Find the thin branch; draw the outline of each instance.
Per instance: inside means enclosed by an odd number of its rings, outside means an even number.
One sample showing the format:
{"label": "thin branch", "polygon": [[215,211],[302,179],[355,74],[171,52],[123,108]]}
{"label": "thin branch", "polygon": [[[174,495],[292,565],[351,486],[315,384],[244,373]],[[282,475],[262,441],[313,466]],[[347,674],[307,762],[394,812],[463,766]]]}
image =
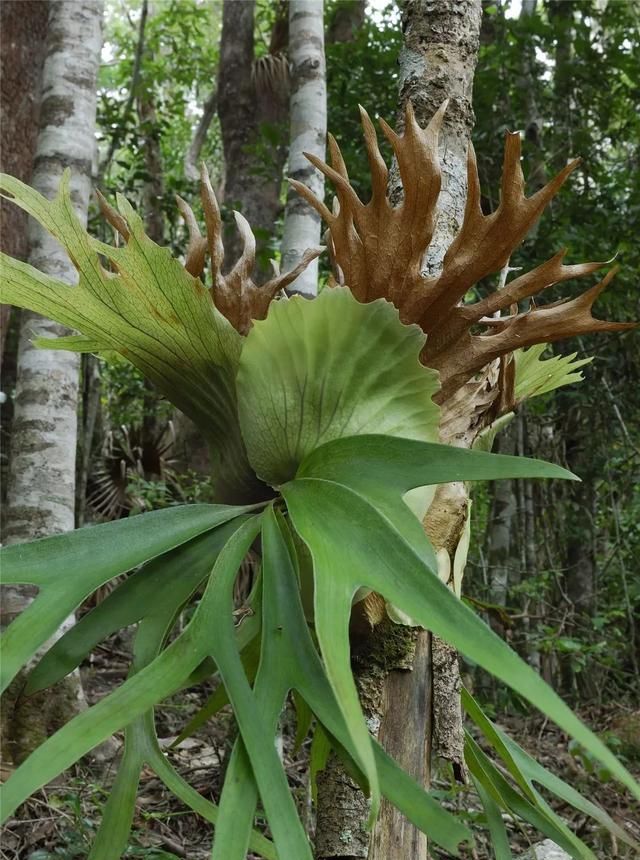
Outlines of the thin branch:
{"label": "thin branch", "polygon": [[616,400],[605,375],[603,374],[602,379],[607,396],[612,406],[613,411],[621,427],[625,440],[629,446],[635,453],[640,455],[640,451],[633,441],[631,437]]}
{"label": "thin branch", "polygon": [[192,140],[185,156],[184,167],[187,178],[193,181],[197,181],[200,176],[200,171],[198,163],[201,150],[204,144],[209,127],[217,110],[217,85],[212,91],[204,104],[203,113],[200,119]]}
{"label": "thin branch", "polygon": [[134,60],[132,76],[128,98],[123,111],[121,122],[113,134],[107,154],[99,170],[98,185],[102,182],[103,177],[107,170],[121,141],[123,135],[122,130],[132,110],[136,92],[140,78],[142,61],[144,51],[145,31],[148,14],[148,0],[143,0],[138,32],[138,40]]}

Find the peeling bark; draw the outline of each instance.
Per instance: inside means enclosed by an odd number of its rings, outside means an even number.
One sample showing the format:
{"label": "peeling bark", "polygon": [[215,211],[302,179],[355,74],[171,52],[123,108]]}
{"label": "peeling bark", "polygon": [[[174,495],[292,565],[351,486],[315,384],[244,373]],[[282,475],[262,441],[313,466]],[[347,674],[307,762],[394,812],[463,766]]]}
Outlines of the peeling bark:
{"label": "peeling bark", "polygon": [[[389,673],[396,678],[411,668],[416,647],[420,647],[417,629],[396,625],[387,618],[374,627],[369,623],[364,601],[356,604],[351,622],[352,666],[361,704],[370,729],[375,735],[380,727],[380,709],[382,700],[406,721],[408,714],[419,716],[427,697],[414,695],[414,690],[397,688],[385,682]],[[369,802],[358,786],[345,772],[340,759],[332,755],[318,778],[318,797],[315,854],[316,860],[361,860],[368,856],[372,835],[364,828],[369,812]],[[409,823],[394,807],[383,800],[381,808],[381,819],[394,823],[388,828],[377,827],[375,835],[392,842],[379,845],[381,856],[388,858],[404,856],[395,853],[395,845]],[[408,768],[415,759],[417,748],[423,744],[417,735],[406,736],[401,747],[394,746],[394,737],[386,738],[382,732],[380,740],[401,766]],[[409,837],[416,845],[426,843],[425,836],[414,828]],[[405,856],[420,856],[412,853]]]}
{"label": "peeling bark", "polygon": [[[74,529],[78,378],[79,361],[76,353],[35,349],[31,341],[34,336],[52,337],[66,333],[64,328],[33,313],[23,312],[18,357],[17,382],[8,486],[5,542],[16,543]],[[91,181],[96,99],[96,78],[100,55],[102,8],[101,0],[55,0],[49,4],[46,56],[42,76],[42,93],[39,131],[31,185],[48,198],[55,196],[64,168],[71,166],[71,196],[79,218],[86,223]],[[29,226],[30,263],[46,273],[68,283],[76,283],[77,274],[60,245],[33,220]],[[63,700],[75,702],[80,688],[77,678],[71,681],[71,690],[61,689],[55,696],[48,691],[26,702],[4,702],[4,717],[15,726],[26,725],[25,707],[31,715],[42,710],[42,731],[51,727],[43,712],[58,709]],[[2,621],[6,624],[29,604],[33,593],[19,587],[10,587],[2,594]],[[23,738],[15,737],[12,753],[18,760],[24,755]],[[34,726],[27,743],[33,747],[41,741]],[[62,628],[74,622],[70,617]]]}
{"label": "peeling bark", "polygon": [[[305,184],[321,200],[324,195],[324,178],[305,157],[304,152],[309,152],[324,160],[327,128],[326,77],[324,43],[323,0],[289,0],[289,55],[291,67],[290,138],[288,175],[292,178]],[[301,261],[305,250],[319,245],[321,232],[320,215],[291,187],[288,191],[282,247],[282,271],[290,271]],[[315,259],[295,281],[290,291],[313,297],[317,293],[318,263]]]}

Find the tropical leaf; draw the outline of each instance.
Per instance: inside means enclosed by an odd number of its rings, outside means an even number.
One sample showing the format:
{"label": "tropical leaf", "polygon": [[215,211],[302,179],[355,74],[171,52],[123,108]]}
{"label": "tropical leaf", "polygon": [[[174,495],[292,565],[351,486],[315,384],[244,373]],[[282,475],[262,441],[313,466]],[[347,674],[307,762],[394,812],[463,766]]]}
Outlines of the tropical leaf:
{"label": "tropical leaf", "polygon": [[417,327],[403,325],[394,306],[383,300],[363,305],[345,288],[325,289],[312,303],[299,296],[272,304],[266,320],[254,323],[242,352],[238,377],[240,421],[250,461],[259,477],[274,486],[292,478],[303,459],[324,442],[341,437],[377,432],[429,441],[438,439],[439,408],[431,401],[438,388],[438,374],[419,365],[419,354],[426,340]]}
{"label": "tropical leaf", "polygon": [[[352,600],[358,588],[367,587],[378,592],[396,607],[445,640],[520,693],[581,743],[636,795],[640,796],[640,787],[602,742],[591,733],[541,678],[524,662],[441,582],[416,551],[367,498],[344,485],[320,476],[299,478],[283,486],[282,490],[295,528],[309,547],[313,557],[315,577],[315,619],[316,631],[327,673],[352,735],[357,735],[359,752],[363,750],[365,725],[361,713],[356,724],[357,695],[350,671],[348,628]],[[474,476],[488,478],[510,477],[527,472],[530,476],[552,474],[550,465],[478,452],[449,449],[449,473],[454,465],[458,480],[464,478],[464,464],[483,464]],[[437,464],[425,463],[428,445],[395,439],[396,454],[405,444],[407,451],[423,449],[422,475],[417,467],[413,476],[405,475],[405,480],[422,484],[429,468],[444,479],[451,480]],[[327,461],[331,459],[328,444],[323,452]],[[404,462],[398,473],[407,472]],[[339,450],[340,442],[330,443]]]}
{"label": "tropical leaf", "polygon": [[488,827],[491,837],[491,846],[494,854],[495,860],[512,860],[512,854],[510,848],[505,825],[499,807],[492,797],[490,792],[486,790],[482,781],[474,775],[472,775],[472,780],[477,793],[483,806]]}
{"label": "tropical leaf", "polygon": [[[263,637],[260,666],[256,677],[255,694],[261,705],[261,713],[269,715],[272,730],[267,742],[271,742],[275,733],[278,708],[288,690],[295,689],[361,775],[362,769],[357,748],[351,741],[350,735],[326,677],[306,623],[297,585],[295,545],[282,517],[266,511],[263,529]],[[375,767],[378,773],[383,794],[436,842],[455,855],[460,842],[470,839],[470,832],[423,790],[374,742]],[[258,795],[251,773],[251,765],[239,741],[232,755],[220,805],[220,824],[216,832],[215,859],[241,857],[235,841],[243,845],[253,816]]]}
{"label": "tropical leaf", "polygon": [[332,480],[350,487],[369,500],[379,512],[383,514],[413,547],[431,569],[437,570],[437,562],[421,523],[411,512],[408,497],[414,488],[458,481],[489,480],[500,470],[514,477],[532,476],[554,478],[576,479],[571,473],[554,465],[522,458],[476,452],[444,445],[378,435],[341,438],[325,444],[311,453],[300,466],[296,476]]}
{"label": "tropical leaf", "polygon": [[552,812],[535,788],[535,782],[574,808],[595,820],[605,828],[617,839],[630,845],[640,852],[640,845],[601,808],[585,798],[575,789],[536,761],[511,738],[489,719],[469,692],[463,687],[462,694],[462,703],[466,713],[480,730],[488,742],[498,755],[524,794],[532,803],[540,805],[547,811]]}
{"label": "tropical leaf", "polygon": [[3,579],[4,583],[22,583],[36,585],[39,589],[38,595],[25,611],[12,622],[2,636],[3,659],[1,668],[2,690],[86,597],[110,579],[174,548],[252,509],[205,505],[175,507],[105,524],[90,527],[24,544],[13,545],[0,550]]}
{"label": "tropical leaf", "polygon": [[595,856],[588,846],[572,833],[564,822],[542,800],[538,803],[534,803],[513,788],[482,750],[469,733],[465,733],[465,761],[473,777],[484,789],[487,794],[497,807],[529,823],[566,851],[574,860],[596,860]]}
{"label": "tropical leaf", "polygon": [[[220,682],[212,694],[198,710],[172,743],[172,747],[178,747],[181,742],[190,737],[210,720],[224,707],[230,702],[225,686]],[[257,671],[260,654],[260,643],[259,628],[251,623],[253,616],[249,616],[244,619],[241,629],[244,634],[250,627],[252,634],[244,648],[240,642],[238,643],[243,667],[248,680],[253,683]]]}
{"label": "tropical leaf", "polygon": [[[77,287],[57,281],[27,264],[2,254],[2,301],[35,311],[82,333],[49,344],[58,348],[95,352],[112,351],[120,353],[143,372],[163,394],[196,422],[206,438],[214,444],[221,462],[233,471],[223,479],[238,491],[255,492],[255,478],[249,469],[238,427],[235,378],[243,339],[215,307],[211,293],[199,278],[193,277],[167,249],[158,247],[144,232],[142,220],[123,197],[118,197],[120,217],[126,228],[126,243],[117,249],[91,238],[80,223],[71,204],[68,170],[63,176],[58,195],[51,201],[11,176],[0,175],[0,193],[24,209],[62,244],[80,275]],[[100,260],[105,257],[114,271],[107,270]]]}
{"label": "tropical leaf", "polygon": [[[162,753],[156,737],[153,708],[125,727],[124,752],[104,810],[102,821],[88,860],[117,860],[125,850],[135,810],[136,791],[144,765],[151,767],[172,792],[190,807],[214,824],[218,821],[218,808],[203,798],[177,773]],[[138,627],[134,643],[132,675],[141,670],[157,657],[182,605],[189,597],[194,589],[210,572],[216,557],[243,520],[239,519],[195,540],[164,557],[164,576],[154,584],[161,589],[160,595],[144,594],[145,598],[152,598]],[[252,849],[266,857],[275,859],[275,847],[260,834],[252,832],[249,839]],[[157,576],[146,581],[153,581]]]}
{"label": "tropical leaf", "polygon": [[566,355],[555,355],[547,359],[541,358],[548,347],[543,343],[524,349],[517,350],[513,353],[515,364],[515,402],[519,403],[526,399],[542,395],[563,386],[582,381],[583,375],[579,369],[592,361],[592,357],[576,360],[577,352]]}
{"label": "tropical leaf", "polygon": [[230,610],[228,621],[230,628],[219,622],[221,602],[231,604],[231,593],[237,571],[259,529],[259,517],[254,517],[239,526],[218,557],[203,596],[190,622],[184,630],[156,659],[95,705],[75,717],[38,748],[12,775],[2,788],[3,820],[37,789],[50,781],[98,744],[177,690],[204,657],[212,656],[217,644],[227,636],[231,635],[230,650],[237,648]]}
{"label": "tropical leaf", "polygon": [[237,517],[232,520],[147,563],[128,577],[53,644],[30,674],[25,690],[26,696],[52,685],[77,667],[94,647],[113,633],[147,618],[168,614],[172,617],[198,586],[210,573],[213,564],[222,547],[246,517]]}

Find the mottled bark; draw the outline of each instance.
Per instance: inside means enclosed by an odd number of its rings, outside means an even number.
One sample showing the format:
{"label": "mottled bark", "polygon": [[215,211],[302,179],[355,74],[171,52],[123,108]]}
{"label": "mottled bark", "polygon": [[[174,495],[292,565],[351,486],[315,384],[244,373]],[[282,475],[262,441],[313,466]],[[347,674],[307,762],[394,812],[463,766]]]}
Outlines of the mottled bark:
{"label": "mottled bark", "polygon": [[[440,140],[443,186],[438,205],[439,216],[433,239],[423,265],[430,274],[439,271],[445,252],[462,223],[466,191],[466,156],[474,117],[471,104],[473,77],[478,55],[481,0],[407,0],[403,7],[404,44],[400,58],[400,117],[409,98],[420,124],[425,126],[446,97],[450,100]],[[402,649],[393,649],[394,659],[385,661],[381,678],[377,660],[362,660],[354,668],[360,690],[366,685],[378,695],[370,695],[363,704],[371,727],[377,727],[387,749],[398,755],[403,767],[423,785],[429,785],[432,754],[449,760],[459,778],[463,778],[463,744],[459,670],[456,651],[422,629],[405,634]],[[466,556],[465,531],[469,510],[468,488],[459,483],[439,487],[425,519],[425,528],[446,570],[463,569]],[[408,859],[423,860],[428,856],[427,839],[384,801],[369,848],[368,860]],[[485,406],[483,385],[470,394],[465,391],[443,406],[441,441],[469,448],[481,427],[477,416]],[[357,833],[358,823],[350,807],[334,812],[334,819],[341,820],[343,832]],[[390,193],[393,203],[401,200],[402,190],[397,170],[391,170]],[[388,626],[380,625],[373,634],[382,640],[378,648],[383,654],[388,641]],[[365,855],[343,851],[318,857],[357,858]],[[358,638],[352,635],[352,649],[358,649]]]}
{"label": "mottled bark", "polygon": [[[438,204],[439,217],[424,266],[430,273],[439,270],[446,250],[462,221],[466,191],[466,163],[467,149],[475,119],[472,106],[473,79],[477,61],[481,15],[481,0],[406,0],[401,11],[404,42],[399,59],[399,80],[401,109],[410,100],[420,124],[424,127],[445,99],[449,100],[440,138],[440,156],[443,177],[442,188]],[[395,181],[396,194],[401,193],[397,175]],[[398,125],[402,125],[402,111]]]}
{"label": "mottled bark", "polygon": [[[7,542],[17,542],[73,528],[73,494],[75,451],[75,421],[78,357],[73,353],[35,349],[31,342],[34,334],[47,337],[61,332],[58,325],[26,312],[22,323],[6,535]],[[47,40],[47,54],[44,66],[39,130],[32,185],[48,198],[56,195],[64,168],[71,167],[71,194],[78,216],[85,222],[91,186],[92,155],[94,151],[95,85],[101,40],[101,2],[51,2]],[[29,225],[30,263],[48,274],[71,284],[77,281],[76,271],[57,242],[33,221]]]}
{"label": "mottled bark", "polygon": [[[305,184],[321,200],[324,196],[324,178],[303,155],[305,151],[324,159],[327,127],[326,78],[324,42],[323,0],[289,0],[289,54],[291,73],[289,176]],[[282,250],[282,271],[290,271],[300,262],[306,250],[319,244],[321,232],[320,215],[296,192],[290,188],[287,199]],[[317,294],[318,261],[314,260],[296,280],[289,291],[309,296]]]}
{"label": "mottled bark", "polygon": [[[266,263],[267,245],[281,211],[280,193],[287,150],[286,120],[288,99],[286,68],[286,60],[276,51],[256,63],[254,53],[254,0],[224,0],[217,98],[225,161],[224,204],[229,207],[240,210],[248,220],[257,237],[259,271],[266,275],[268,269]],[[226,263],[227,269],[236,261],[242,247],[237,232],[234,227],[225,235]],[[269,125],[269,135],[263,133],[265,124]],[[277,20],[273,31],[281,29]]]}
{"label": "mottled bark", "polygon": [[365,0],[339,0],[334,6],[327,26],[326,41],[330,43],[350,42],[355,38],[358,31],[362,26],[365,20],[366,6]]}
{"label": "mottled bark", "polygon": [[[438,205],[438,221],[424,263],[425,270],[433,274],[440,269],[445,252],[462,223],[466,191],[466,155],[474,120],[472,105],[472,87],[478,52],[481,15],[481,0],[407,0],[403,8],[402,20],[404,43],[400,57],[400,106],[410,99],[420,124],[425,125],[443,101],[449,99],[440,141],[443,182]],[[431,759],[439,756],[450,760],[459,777],[463,775],[462,715],[459,696],[460,682],[457,656],[451,648],[426,631],[419,631],[412,672],[391,672],[385,683],[385,702],[392,701],[388,689],[393,688],[395,696],[410,704],[413,722],[396,708],[382,707],[380,735],[396,749],[411,747],[414,754],[404,764],[407,770],[427,787],[429,783]],[[467,489],[461,484],[440,486],[425,519],[425,529],[437,551],[452,567],[463,535],[469,506]],[[378,821],[368,860],[386,860],[390,857],[410,857],[414,860],[422,860],[429,855],[426,842],[409,822],[398,832],[396,817],[387,810]],[[473,402],[467,403],[469,423],[443,415],[442,441],[468,447],[475,434],[471,431]],[[402,194],[397,175],[392,175],[396,199]],[[457,404],[444,405],[453,413],[460,411]],[[459,553],[457,561],[462,566],[465,560]]]}
{"label": "mottled bark", "polygon": [[[78,378],[78,356],[73,353],[35,349],[31,342],[34,336],[50,337],[67,332],[60,326],[31,313],[23,312],[20,339],[6,518],[6,543],[15,543],[73,529],[74,525]],[[96,98],[96,76],[100,57],[102,6],[100,0],[54,0],[50,3],[45,63],[43,68],[40,119],[32,185],[46,197],[55,196],[64,168],[71,167],[71,195],[78,215],[85,223],[91,184]],[[29,226],[30,263],[46,273],[71,284],[78,280],[75,270],[57,242],[32,220]],[[30,725],[29,745],[37,744],[39,728],[44,733],[51,728],[51,707],[55,710],[63,699],[75,700],[75,692],[63,691],[56,697],[49,693],[18,704],[18,713],[13,714],[5,702],[5,715],[16,727]],[[29,603],[30,593],[14,586],[3,591],[2,618],[5,624]],[[19,759],[25,751],[15,746],[13,752]]]}
{"label": "mottled bark", "polygon": [[[3,113],[0,129],[0,171],[10,174],[24,181],[30,180],[37,136],[41,70],[44,57],[48,10],[48,3],[37,0],[5,0],[0,6],[0,97]],[[2,198],[0,202],[0,239],[3,251],[14,258],[25,259],[28,251],[27,236],[27,214]],[[0,368],[2,360],[11,312],[10,305],[0,305]]]}

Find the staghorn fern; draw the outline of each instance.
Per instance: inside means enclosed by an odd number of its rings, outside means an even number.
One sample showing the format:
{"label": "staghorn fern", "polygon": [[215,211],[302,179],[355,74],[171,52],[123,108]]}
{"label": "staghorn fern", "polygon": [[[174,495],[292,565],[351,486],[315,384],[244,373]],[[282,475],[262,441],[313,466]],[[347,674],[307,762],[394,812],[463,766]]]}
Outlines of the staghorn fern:
{"label": "staghorn fern", "polygon": [[[469,194],[464,222],[437,277],[423,276],[420,262],[431,237],[440,182],[436,141],[444,107],[422,131],[408,108],[403,136],[382,125],[397,157],[405,191],[403,204],[392,207],[386,193],[387,174],[366,112],[363,123],[373,179],[373,198],[365,205],[354,195],[338,147],[331,140],[332,167],[313,161],[336,185],[338,199],[332,213],[300,185],[298,189],[329,223],[328,244],[338,285],[313,300],[278,298],[301,267],[257,287],[251,278],[255,243],[244,218],[236,216],[245,251],[225,277],[220,217],[206,174],[201,185],[207,234],[204,238],[187,203],[179,202],[191,234],[184,265],[145,236],[140,218],[121,197],[116,211],[102,200],[103,213],[126,242],[117,249],[89,237],[73,215],[66,176],[56,200],[48,201],[15,179],[1,177],[0,190],[37,219],[63,244],[81,275],[78,287],[64,286],[27,265],[3,256],[3,300],[47,315],[81,332],[41,346],[95,352],[117,351],[138,367],[172,402],[192,417],[213,448],[219,505],[181,506],[2,550],[3,581],[37,585],[38,597],[3,635],[2,688],[36,654],[60,623],[88,595],[127,571],[134,571],[49,650],[30,673],[26,694],[45,688],[76,667],[103,638],[127,625],[138,625],[130,676],[118,689],[64,726],[15,771],[3,789],[3,816],[115,731],[125,729],[125,749],[90,859],[117,859],[127,842],[141,769],[149,765],[176,795],[215,826],[213,860],[241,860],[248,850],[282,860],[312,857],[273,742],[280,712],[290,690],[312,713],[318,733],[334,747],[370,797],[372,823],[383,795],[452,856],[473,837],[467,827],[406,775],[369,734],[350,668],[349,622],[353,600],[364,593],[380,595],[398,614],[430,629],[533,703],[599,760],[638,797],[640,790],[629,773],[544,682],[440,580],[434,551],[407,499],[409,493],[451,482],[511,477],[575,478],[555,465],[438,444],[439,438],[476,441],[510,412],[519,399],[571,380],[579,364],[570,359],[540,363],[536,345],[586,331],[621,330],[630,325],[594,320],[590,306],[612,275],[574,300],[500,317],[494,315],[556,283],[591,273],[604,264],[562,265],[563,253],[471,306],[459,303],[476,281],[501,268],[570,172],[571,164],[532,198],[524,197],[517,136],[507,137],[501,204],[491,216],[480,213],[474,153],[469,157]],[[632,839],[595,806],[545,772],[493,726],[468,695],[464,706],[505,764],[516,784],[510,784],[469,736],[466,759],[498,842],[500,808],[529,820],[578,858],[593,858],[592,852],[547,806],[532,782],[546,786],[630,844]],[[168,696],[217,673],[224,690],[197,718],[204,721],[229,699],[240,728],[218,808],[203,799],[174,771],[157,743],[152,709]],[[260,546],[261,567],[242,619],[233,614],[237,571],[254,547]],[[259,799],[274,841],[252,830]],[[193,601],[196,609],[183,631],[173,629],[180,610]],[[201,280],[209,254],[212,286]]]}

